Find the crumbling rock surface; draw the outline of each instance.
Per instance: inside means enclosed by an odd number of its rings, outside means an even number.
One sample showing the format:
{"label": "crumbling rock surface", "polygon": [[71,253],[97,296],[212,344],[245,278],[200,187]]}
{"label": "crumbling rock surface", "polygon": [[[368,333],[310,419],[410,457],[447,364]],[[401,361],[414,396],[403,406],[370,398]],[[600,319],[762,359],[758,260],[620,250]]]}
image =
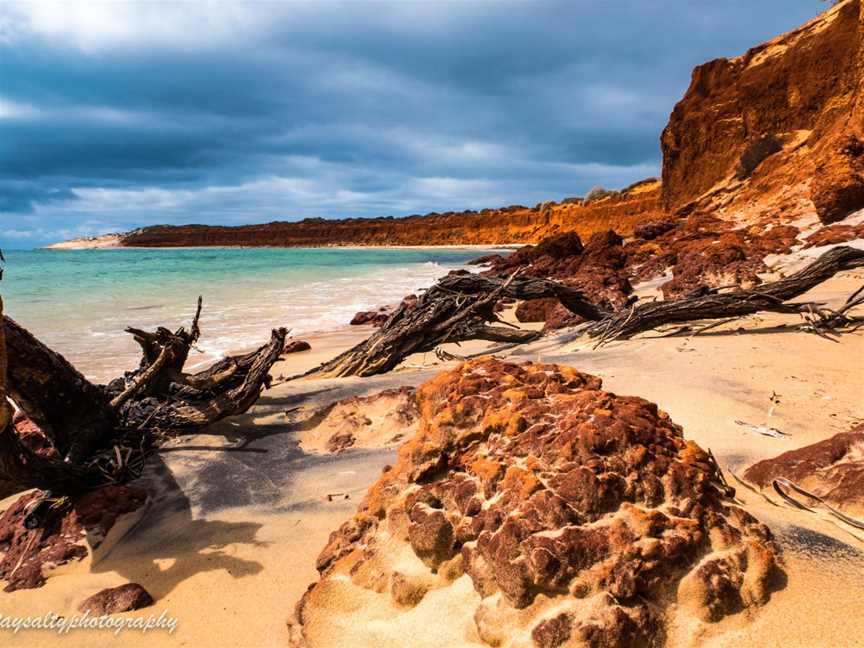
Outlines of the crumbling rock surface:
{"label": "crumbling rock surface", "polygon": [[786,452],[774,458],[758,462],[749,468],[744,474],[746,480],[763,488],[770,488],[775,479],[784,478],[814,494],[840,509],[851,514],[864,515],[864,424],[848,432],[838,434],[828,439],[800,448]]}
{"label": "crumbling rock surface", "polygon": [[375,448],[392,447],[416,432],[419,416],[414,388],[402,387],[383,391],[367,396],[346,398],[322,411],[322,420],[313,428],[303,433],[300,443],[306,452],[337,453],[350,448]]}
{"label": "crumbling rock surface", "polygon": [[864,208],[864,143],[854,135],[848,134],[841,138],[830,155],[818,168],[812,185],[811,196],[821,222],[827,224],[834,223],[844,219],[853,212]]}
{"label": "crumbling rock surface", "polygon": [[450,644],[440,637],[441,645],[538,646],[661,646],[672,614],[685,614],[707,623],[767,602],[778,570],[778,550],[767,527],[725,498],[730,494],[708,453],[684,439],[681,428],[649,401],[603,392],[600,379],[565,366],[525,363],[520,366],[486,358],[467,362],[419,387],[417,397],[421,418],[419,432],[399,449],[398,462],[370,489],[356,516],[332,534],[317,563],[322,578],[299,601],[291,628],[293,646],[337,646],[349,634],[355,645],[386,645],[408,629],[418,637],[439,635],[442,623],[451,629]]}
{"label": "crumbling rock surface", "polygon": [[83,613],[88,610],[91,616],[100,616],[136,610],[153,605],[154,601],[152,597],[139,583],[128,583],[117,587],[104,589],[84,600],[79,606],[79,611]]}
{"label": "crumbling rock surface", "polygon": [[751,224],[786,223],[815,213],[827,225],[864,206],[864,160],[860,143],[864,138],[864,105],[860,100],[864,75],[863,26],[861,0],[842,0],[808,23],[753,48],[736,58],[718,58],[695,68],[689,88],[674,109],[661,138],[663,157],[663,204],[670,214],[712,212],[730,220],[743,218]]}
{"label": "crumbling rock surface", "polygon": [[826,226],[807,236],[805,248],[817,247],[827,245],[841,244],[858,239],[864,239],[864,223],[854,225],[840,224]]}
{"label": "crumbling rock surface", "polygon": [[672,267],[673,280],[661,286],[665,299],[676,299],[686,296],[703,287],[740,286],[744,288],[750,288],[761,283],[758,273],[766,270],[764,259],[767,254],[788,252],[795,241],[798,231],[793,225],[780,225],[765,231],[758,227],[722,232],[722,228],[713,236],[681,241],[671,247],[676,260]]}
{"label": "crumbling rock surface", "polygon": [[23,521],[41,496],[40,490],[27,493],[14,502],[0,517],[0,578],[6,581],[5,592],[38,587],[44,583],[49,568],[85,558],[88,554],[88,545],[93,548],[98,547],[121,516],[138,510],[146,500],[146,493],[133,487],[120,485],[109,485],[59,502],[46,513],[37,528],[27,529]]}

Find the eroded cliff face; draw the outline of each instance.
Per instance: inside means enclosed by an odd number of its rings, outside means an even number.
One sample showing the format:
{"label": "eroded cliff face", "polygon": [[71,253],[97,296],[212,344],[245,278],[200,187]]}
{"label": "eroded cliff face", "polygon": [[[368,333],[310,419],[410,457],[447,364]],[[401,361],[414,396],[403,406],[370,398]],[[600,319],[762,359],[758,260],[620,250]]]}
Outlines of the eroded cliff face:
{"label": "eroded cliff face", "polygon": [[123,245],[145,247],[212,246],[322,246],[355,245],[454,245],[516,243],[533,243],[563,231],[575,231],[584,237],[612,227],[624,234],[629,234],[637,224],[660,213],[660,181],[647,181],[608,196],[589,201],[574,199],[559,203],[547,202],[532,208],[518,206],[462,212],[436,213],[398,218],[342,219],[338,220],[308,219],[297,222],[281,222],[233,227],[199,225],[147,227],[127,234],[122,239]]}
{"label": "eroded cliff face", "polygon": [[860,0],[846,0],[799,28],[754,48],[737,58],[715,60],[695,68],[689,89],[674,110],[662,137],[664,206],[672,212],[712,211],[719,215],[754,222],[799,217],[816,212],[824,223],[833,222],[864,206],[864,147],[861,143],[864,120],[862,104],[862,13]]}
{"label": "eroded cliff face", "polygon": [[560,203],[548,202],[530,208],[522,206],[397,218],[325,220],[317,219],[236,227],[190,226],[144,228],[121,237],[123,246],[154,246],[234,245],[243,246],[418,245],[533,243],[566,232],[577,232],[584,240],[611,229],[626,237],[642,224],[683,216],[711,215],[735,228],[795,223],[799,228],[811,228],[817,217],[825,224],[835,223],[864,206],[864,51],[861,46],[864,29],[861,0],[844,0],[803,26],[756,47],[737,58],[714,60],[695,68],[689,89],[674,109],[661,138],[663,154],[663,182],[649,181],[595,200],[568,199]]}

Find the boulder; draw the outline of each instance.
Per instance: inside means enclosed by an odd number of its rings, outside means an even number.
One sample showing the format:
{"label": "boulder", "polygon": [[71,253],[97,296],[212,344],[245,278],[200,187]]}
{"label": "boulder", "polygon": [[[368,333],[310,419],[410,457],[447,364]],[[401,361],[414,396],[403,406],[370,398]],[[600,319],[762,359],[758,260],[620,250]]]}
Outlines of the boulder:
{"label": "boulder", "polygon": [[311,345],[307,341],[301,340],[289,340],[284,349],[283,353],[288,354],[311,350]]}
{"label": "boulder", "polygon": [[744,609],[752,612],[768,601],[779,571],[779,550],[769,530],[730,499],[735,492],[725,485],[710,455],[684,438],[681,428],[649,401],[604,392],[600,379],[565,366],[532,363],[512,364],[484,357],[437,376],[418,389],[417,400],[421,418],[418,432],[399,449],[398,461],[370,488],[356,515],[333,534],[316,562],[322,578],[300,600],[290,626],[291,646],[339,646],[350,626],[355,645],[397,645],[405,625],[383,621],[404,614],[406,606],[424,609],[411,617],[412,632],[438,637],[449,646],[478,641],[505,648],[523,646],[522,637],[531,637],[535,646],[660,646],[668,625],[684,614],[688,623],[711,622]]}
{"label": "boulder", "polygon": [[351,325],[370,325],[378,327],[382,326],[389,318],[391,313],[386,308],[382,308],[378,310],[366,311],[361,311],[355,314],[355,315],[349,323]]}

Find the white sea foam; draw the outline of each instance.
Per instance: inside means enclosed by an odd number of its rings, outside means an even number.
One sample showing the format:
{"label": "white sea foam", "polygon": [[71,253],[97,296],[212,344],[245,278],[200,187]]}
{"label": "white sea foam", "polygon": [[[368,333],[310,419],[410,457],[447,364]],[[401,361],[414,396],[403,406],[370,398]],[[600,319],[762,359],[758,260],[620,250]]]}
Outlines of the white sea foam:
{"label": "white sea foam", "polygon": [[[137,366],[140,352],[131,335],[123,331],[128,326],[150,330],[158,326],[174,328],[188,323],[194,312],[194,301],[198,294],[204,295],[204,307],[201,319],[202,337],[189,361],[189,369],[199,368],[225,355],[265,343],[274,327],[287,327],[296,336],[345,328],[356,312],[398,303],[406,294],[417,293],[482,251],[474,251],[443,262],[422,258],[422,254],[402,255],[370,251],[365,258],[362,252],[344,253],[344,264],[338,251],[319,252],[329,262],[303,265],[303,252],[274,253],[250,251],[225,251],[224,258],[210,261],[193,257],[196,253],[155,251],[133,263],[128,256],[112,256],[114,274],[88,284],[66,288],[59,279],[54,286],[34,271],[32,285],[6,300],[12,314],[54,348],[63,353],[91,379],[105,381]],[[232,271],[215,272],[212,264],[229,264]],[[155,272],[145,266],[155,257],[160,263]],[[100,252],[91,250],[84,259],[89,260]],[[192,256],[196,263],[190,266],[185,255]],[[247,257],[257,265],[245,268]],[[441,252],[429,251],[431,258]],[[43,300],[43,291],[51,295]]]}

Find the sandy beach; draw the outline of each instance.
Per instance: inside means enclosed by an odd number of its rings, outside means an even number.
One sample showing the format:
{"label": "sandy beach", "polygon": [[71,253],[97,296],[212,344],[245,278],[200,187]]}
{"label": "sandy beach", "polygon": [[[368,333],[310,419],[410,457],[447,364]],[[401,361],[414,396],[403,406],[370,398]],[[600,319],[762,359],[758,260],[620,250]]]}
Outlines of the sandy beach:
{"label": "sandy beach", "polygon": [[4,87],[0,107],[7,168],[0,177],[0,418],[0,646],[28,648],[564,648],[848,648],[864,645],[864,20],[864,0],[787,7],[778,0],[680,11],[664,2],[616,9],[597,3],[425,3],[150,3],[134,0],[63,7],[21,2],[0,11]]}
{"label": "sandy beach", "polygon": [[[176,439],[162,450],[142,478],[156,492],[139,522],[88,561],[68,567],[40,588],[3,595],[0,607],[3,616],[31,615],[49,611],[70,615],[79,599],[102,588],[132,581],[143,583],[158,601],[152,610],[166,610],[179,621],[175,633],[125,631],[121,640],[128,646],[281,646],[289,640],[285,624],[297,600],[316,577],[315,560],[330,533],[351,515],[369,484],[394,457],[393,450],[350,450],[337,454],[303,453],[299,441],[315,427],[315,412],[330,402],[395,387],[418,385],[446,366],[430,354],[410,358],[402,368],[379,378],[307,380],[272,387],[248,414],[222,423],[208,434]],[[795,329],[793,317],[761,314],[698,335],[662,337],[652,333],[597,349],[567,331],[499,355],[517,362],[527,360],[566,364],[602,377],[607,389],[623,394],[636,394],[655,402],[683,427],[686,437],[713,451],[724,470],[737,473],[753,462],[849,429],[864,418],[860,359],[864,356],[864,332],[845,334],[837,343]],[[731,617],[713,626],[705,637],[683,627],[672,645],[780,646],[853,645],[864,630],[864,589],[855,574],[864,564],[864,544],[850,530],[813,514],[773,505],[743,487],[736,495],[748,510],[769,525],[785,550],[788,582],[754,618]],[[365,336],[365,326],[308,337],[314,351],[289,355],[273,370],[274,375],[303,372]],[[831,280],[806,297],[837,305],[864,277],[859,270]],[[111,633],[72,633],[62,639],[69,646],[111,645],[115,639]],[[10,637],[10,645],[55,646],[57,638],[46,632],[27,631]],[[776,427],[788,435],[778,439],[757,434],[737,422]],[[460,348],[463,354],[482,349],[482,342]],[[807,616],[808,624],[790,624],[787,619]]]}

